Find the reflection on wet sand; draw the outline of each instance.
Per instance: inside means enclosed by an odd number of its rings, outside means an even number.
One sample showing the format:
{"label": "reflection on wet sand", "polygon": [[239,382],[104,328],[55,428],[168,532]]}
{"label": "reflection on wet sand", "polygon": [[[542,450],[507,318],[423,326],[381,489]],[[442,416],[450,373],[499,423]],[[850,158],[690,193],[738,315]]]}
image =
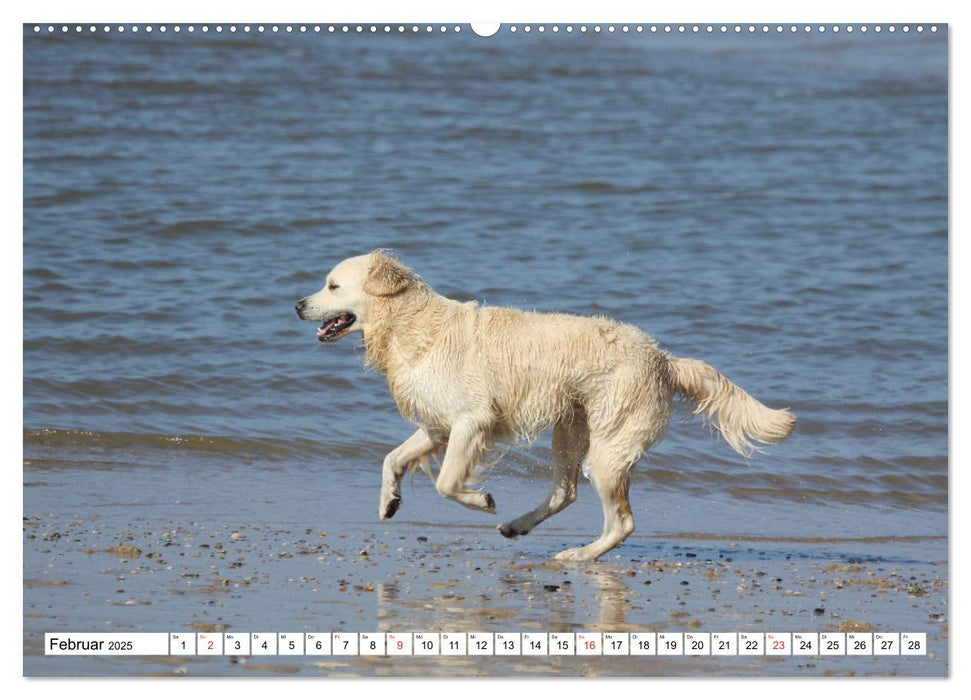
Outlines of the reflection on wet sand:
{"label": "reflection on wet sand", "polygon": [[[380,582],[376,586],[378,632],[419,631],[444,632],[534,631],[567,632],[582,630],[601,632],[628,630],[628,616],[632,591],[626,582],[632,576],[609,564],[587,564],[581,569],[549,563],[523,565],[509,562],[497,577],[495,589],[491,591],[475,590],[467,594],[458,587],[442,587],[436,591],[434,584],[424,589],[430,596],[415,596],[404,593],[400,582]],[[545,583],[552,575],[561,579],[559,583]],[[587,613],[595,604],[596,613],[592,620]]]}
{"label": "reflection on wet sand", "polygon": [[[374,587],[378,632],[530,632],[625,631],[646,626],[630,626],[627,621],[632,593],[626,582],[630,576],[612,564],[589,564],[579,568],[550,563],[528,564],[493,561],[498,570],[493,587],[485,590],[470,583],[467,592],[460,585],[436,588],[433,583],[416,590],[400,582],[381,582]],[[606,659],[577,661],[576,657],[491,656],[485,669],[481,656],[441,656],[401,659],[356,659],[375,675],[413,675],[425,672],[452,675],[516,675],[527,674],[590,675],[631,673],[629,660]],[[317,665],[330,669],[334,665],[328,661]],[[643,668],[637,674],[647,673]]]}

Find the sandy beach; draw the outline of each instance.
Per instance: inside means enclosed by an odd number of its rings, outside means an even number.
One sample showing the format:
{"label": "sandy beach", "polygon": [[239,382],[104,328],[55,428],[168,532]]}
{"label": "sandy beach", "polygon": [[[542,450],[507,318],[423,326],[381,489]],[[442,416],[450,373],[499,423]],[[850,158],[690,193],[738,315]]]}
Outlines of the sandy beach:
{"label": "sandy beach", "polygon": [[[375,494],[358,487],[343,513],[333,507],[315,516],[312,494],[293,492],[285,472],[262,484],[233,486],[228,474],[208,479],[208,493],[219,494],[219,500],[133,497],[127,502],[89,496],[56,513],[40,507],[24,516],[24,671],[27,676],[236,676],[240,675],[363,676],[943,676],[948,672],[948,580],[944,538],[739,536],[696,533],[638,534],[600,563],[568,566],[550,562],[549,554],[582,535],[583,518],[565,518],[514,542],[502,539],[489,524],[429,522],[406,517],[386,523],[366,522]],[[726,632],[927,632],[927,656],[759,657],[407,657],[44,657],[43,634],[56,631],[273,632],[475,632]],[[48,470],[42,480],[28,470],[28,503],[64,498],[63,488],[83,494],[87,483],[76,470]],[[440,500],[428,484],[417,483],[404,492],[410,512],[452,515],[461,523],[466,512]],[[133,492],[163,494],[170,474],[145,469],[132,477],[142,485]],[[246,515],[254,508],[273,514],[283,502],[299,514],[289,519],[257,521]],[[594,494],[587,490],[580,498],[595,510]]]}

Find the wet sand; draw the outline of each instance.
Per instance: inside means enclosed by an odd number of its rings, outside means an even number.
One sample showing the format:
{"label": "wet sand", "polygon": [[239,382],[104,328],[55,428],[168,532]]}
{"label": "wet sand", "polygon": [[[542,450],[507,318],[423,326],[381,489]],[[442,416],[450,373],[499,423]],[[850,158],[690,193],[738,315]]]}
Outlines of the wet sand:
{"label": "wet sand", "polygon": [[[948,674],[948,580],[945,539],[938,537],[804,537],[686,532],[637,534],[597,564],[563,565],[549,561],[553,552],[586,540],[600,522],[590,519],[594,502],[513,542],[498,536],[488,517],[442,502],[426,483],[405,489],[405,509],[390,523],[368,521],[378,494],[367,488],[347,488],[340,503],[292,487],[288,473],[265,474],[263,483],[239,479],[231,472],[212,472],[196,477],[209,488],[198,490],[189,480],[173,483],[171,470],[114,471],[50,470],[41,474],[25,471],[24,562],[24,673],[29,676],[639,676],[943,676]],[[927,632],[929,654],[918,657],[502,657],[56,657],[43,656],[44,632],[101,632],[300,632],[323,631],[380,632],[580,632],[729,632],[866,631]],[[407,518],[429,511],[457,519],[458,525]],[[95,495],[104,483],[120,484],[110,496]]]}

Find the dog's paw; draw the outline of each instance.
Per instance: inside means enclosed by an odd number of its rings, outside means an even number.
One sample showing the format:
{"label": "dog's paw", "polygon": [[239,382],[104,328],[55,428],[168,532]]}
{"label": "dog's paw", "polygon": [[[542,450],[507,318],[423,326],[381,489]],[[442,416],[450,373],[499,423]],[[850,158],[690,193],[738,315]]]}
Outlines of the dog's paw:
{"label": "dog's paw", "polygon": [[512,523],[506,523],[496,527],[502,536],[512,539],[522,535],[528,534],[529,530],[524,530],[516,528]]}
{"label": "dog's paw", "polygon": [[496,504],[491,494],[487,493],[485,496],[485,507],[482,509],[487,512],[495,514],[496,510]]}
{"label": "dog's paw", "polygon": [[570,548],[572,549],[565,550],[555,555],[553,560],[564,562],[575,562],[592,561],[591,557],[585,554],[583,548]]}
{"label": "dog's paw", "polygon": [[380,518],[382,521],[390,519],[397,511],[401,502],[400,495],[392,498],[381,506],[379,513]]}

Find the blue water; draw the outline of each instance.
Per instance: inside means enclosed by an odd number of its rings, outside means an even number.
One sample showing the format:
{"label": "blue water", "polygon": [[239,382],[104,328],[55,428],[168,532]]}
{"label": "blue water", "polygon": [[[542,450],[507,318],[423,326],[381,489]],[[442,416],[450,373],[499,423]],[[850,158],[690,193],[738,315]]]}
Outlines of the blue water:
{"label": "blue water", "polygon": [[[759,508],[801,513],[819,534],[837,535],[946,535],[948,406],[947,35],[937,34],[719,36],[514,34],[352,35],[36,34],[28,26],[24,39],[24,478],[41,469],[106,469],[104,480],[124,492],[124,470],[144,465],[193,469],[203,485],[209,469],[237,470],[240,479],[265,467],[339,473],[377,485],[381,456],[409,434],[379,375],[364,372],[352,340],[325,347],[293,313],[293,301],[319,289],[327,271],[342,258],[389,247],[438,291],[450,297],[525,308],[611,316],[644,328],[675,355],[705,359],[769,406],[790,406],[801,421],[791,439],[747,464],[682,412],[663,442],[642,461],[635,490],[697,496],[733,513],[726,523],[698,521],[698,512],[660,530],[762,532]],[[514,449],[494,472],[545,493],[547,450],[542,440],[533,450]],[[442,519],[472,518],[473,514],[441,501]],[[341,479],[332,482],[326,507],[340,507]]]}

